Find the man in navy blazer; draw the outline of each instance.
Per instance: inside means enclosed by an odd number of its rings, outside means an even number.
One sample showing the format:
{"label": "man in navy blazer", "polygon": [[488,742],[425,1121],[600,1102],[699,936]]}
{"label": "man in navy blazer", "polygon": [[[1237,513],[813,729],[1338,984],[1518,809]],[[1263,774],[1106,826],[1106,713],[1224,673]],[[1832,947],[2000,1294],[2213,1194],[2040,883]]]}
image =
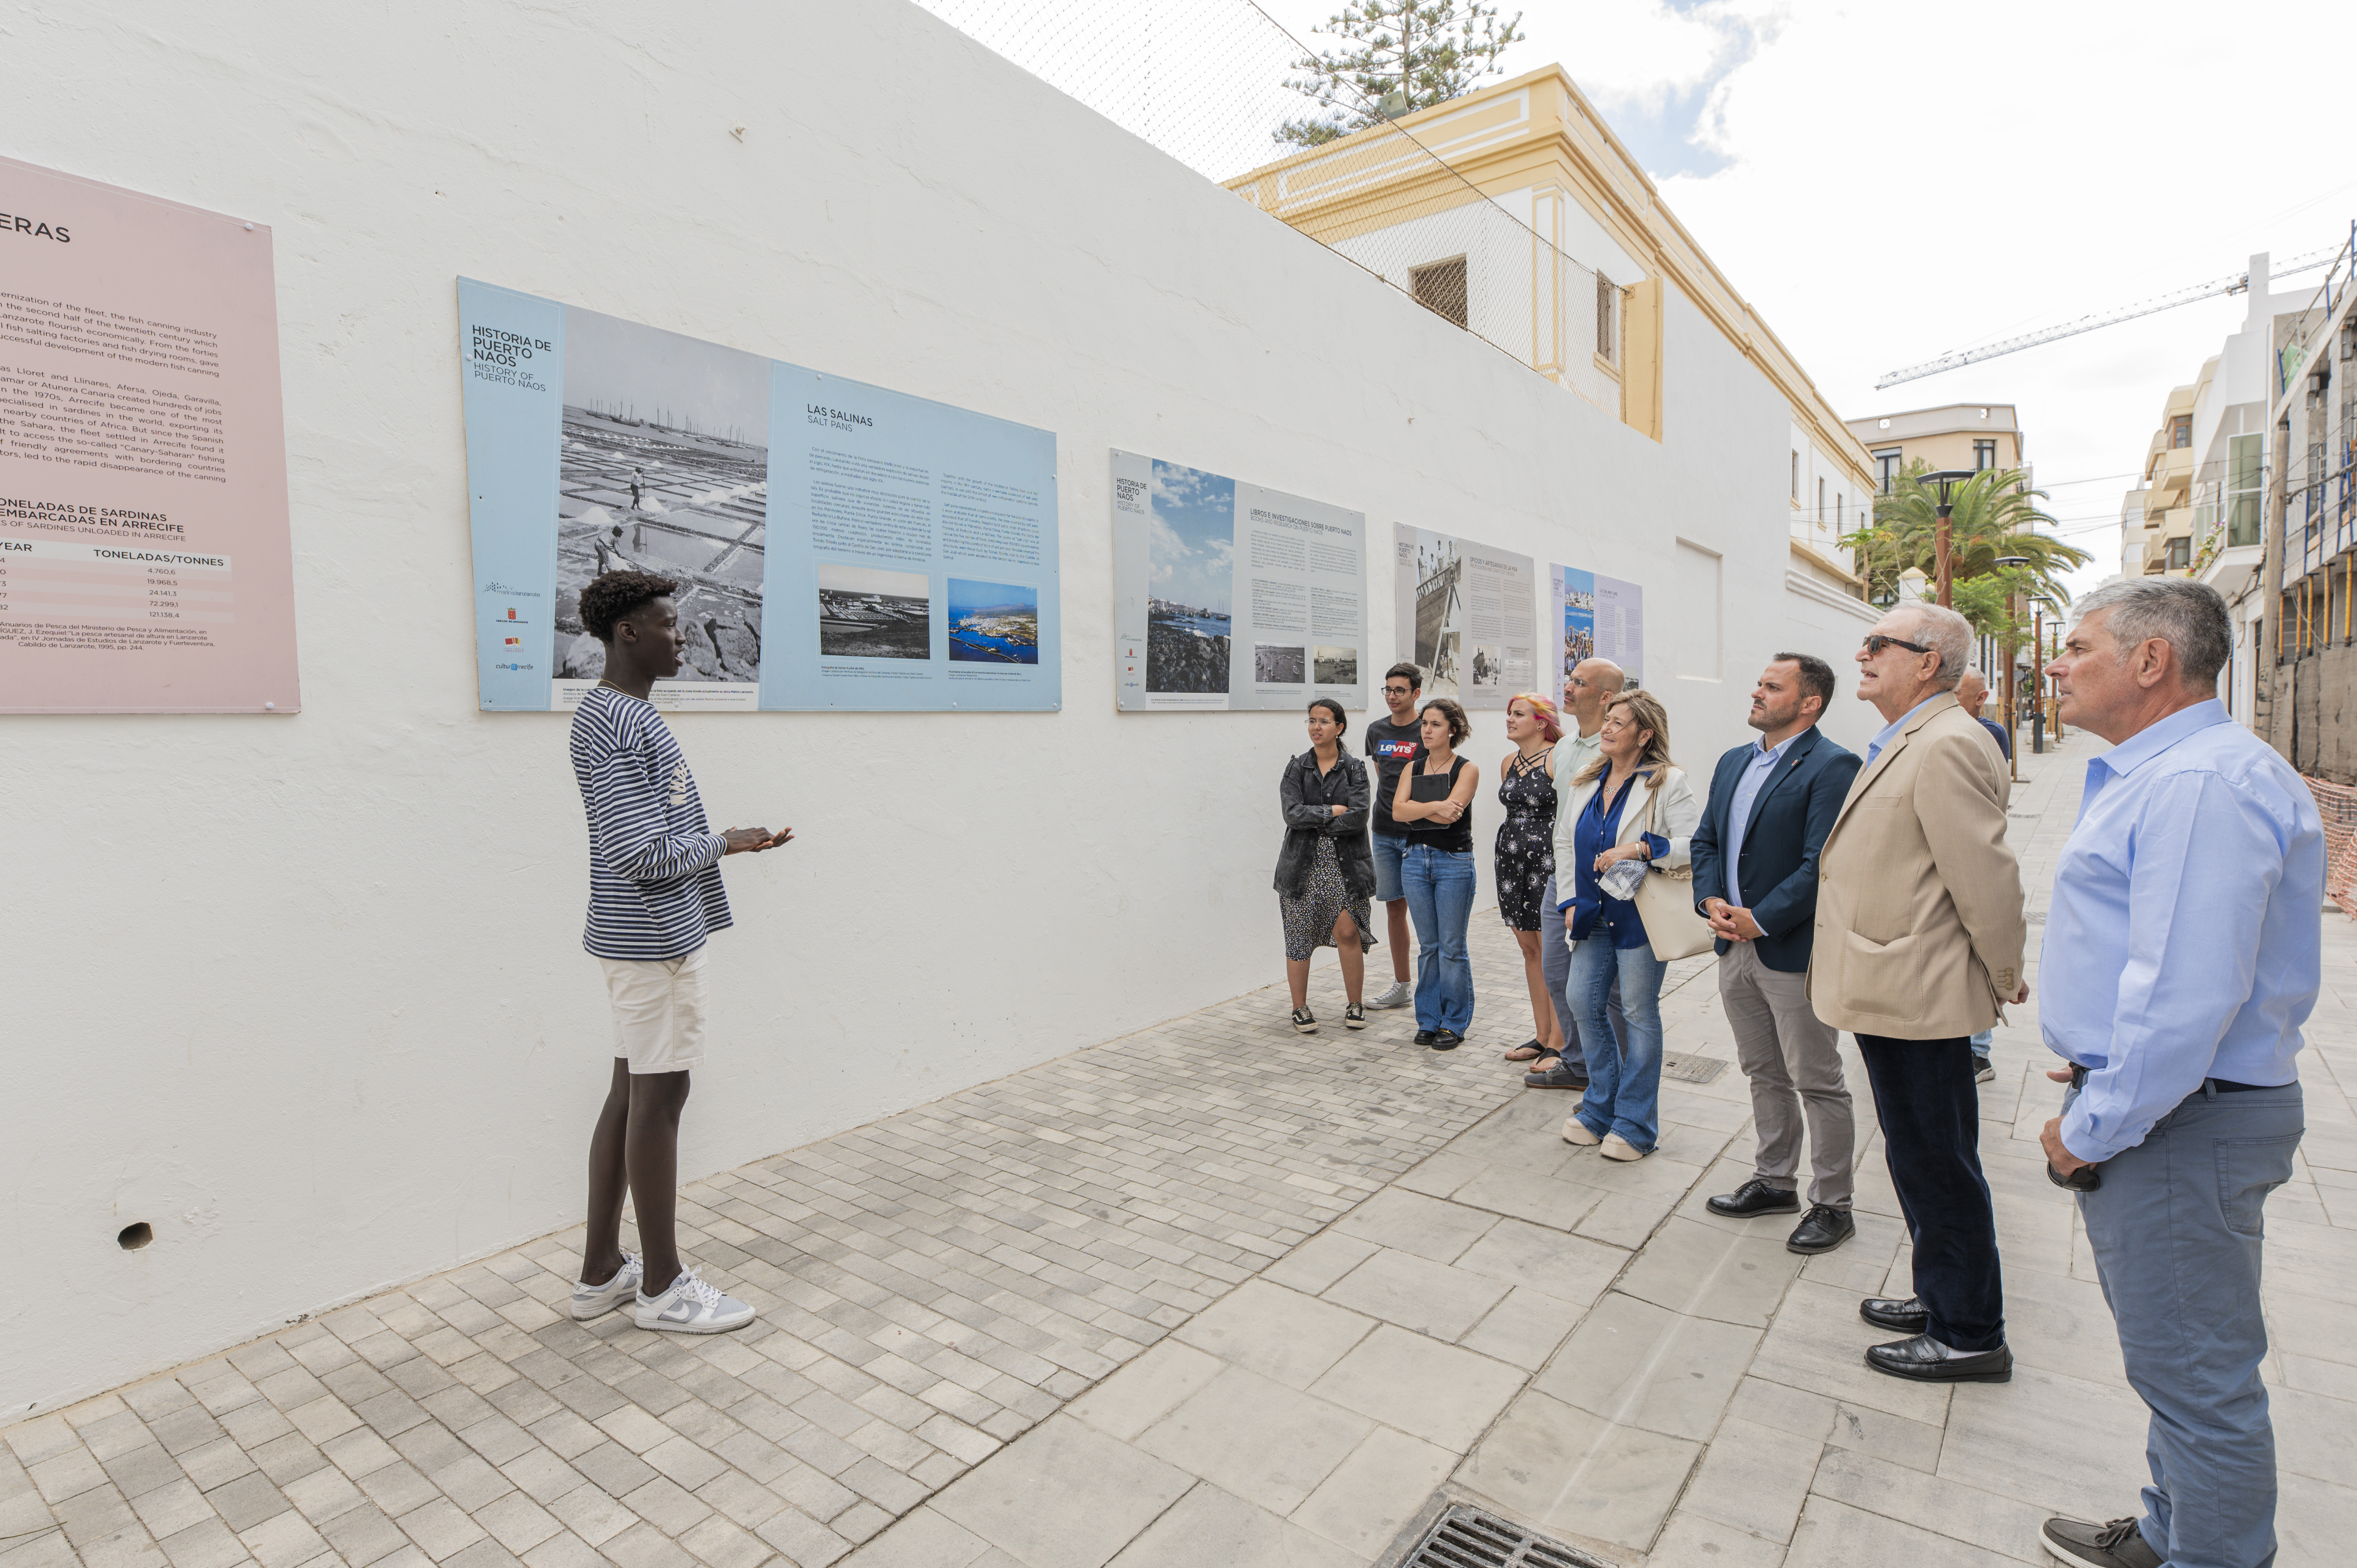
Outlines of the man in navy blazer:
{"label": "man in navy blazer", "polygon": [[1734,1218],[1800,1210],[1797,1174],[1804,1128],[1812,1156],[1810,1208],[1787,1241],[1794,1253],[1827,1252],[1853,1235],[1854,1112],[1839,1058],[1837,1032],[1818,1020],[1806,993],[1817,889],[1818,856],[1862,761],[1814,727],[1835,694],[1835,673],[1825,661],[1807,654],[1778,653],[1754,690],[1749,723],[1762,735],[1720,757],[1691,848],[1694,897],[1717,934],[1719,994],[1752,1095],[1757,1144],[1754,1176],[1736,1191],[1708,1199],[1711,1211]]}

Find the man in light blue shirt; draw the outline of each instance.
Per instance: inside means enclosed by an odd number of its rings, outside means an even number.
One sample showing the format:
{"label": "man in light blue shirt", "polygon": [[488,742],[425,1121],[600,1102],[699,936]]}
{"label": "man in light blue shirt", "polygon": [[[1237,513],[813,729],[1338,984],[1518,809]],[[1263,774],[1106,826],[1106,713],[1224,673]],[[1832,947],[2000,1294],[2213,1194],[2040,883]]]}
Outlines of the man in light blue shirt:
{"label": "man in light blue shirt", "polygon": [[2041,1139],[2051,1170],[2081,1184],[2080,1210],[2120,1338],[2128,1380],[2152,1410],[2142,1516],[2097,1523],[2050,1519],[2045,1544],[2059,1561],[2112,1568],[2250,1568],[2275,1559],[2276,1453],[2260,1366],[2267,1346],[2258,1304],[2263,1201],[2288,1176],[2304,1125],[2296,1058],[2320,984],[2320,916],[2326,859],[2319,811],[2298,776],[2272,750],[2233,722],[2212,693],[2232,643],[2229,615],[2215,590],[2186,579],[2147,578],[2096,590],[2054,664],[2064,719],[2114,744],[2088,765],[2080,817],[2057,870],[2042,957],[2044,1040],[2072,1065],[2049,1076],[2072,1086]]}

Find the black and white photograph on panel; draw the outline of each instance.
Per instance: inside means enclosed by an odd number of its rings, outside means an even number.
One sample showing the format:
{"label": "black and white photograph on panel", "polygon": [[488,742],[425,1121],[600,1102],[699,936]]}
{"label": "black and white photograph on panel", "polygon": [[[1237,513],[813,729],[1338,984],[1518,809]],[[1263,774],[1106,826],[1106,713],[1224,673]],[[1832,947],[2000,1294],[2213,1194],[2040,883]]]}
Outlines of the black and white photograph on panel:
{"label": "black and white photograph on panel", "polygon": [[1320,686],[1356,685],[1359,680],[1359,655],[1356,647],[1318,646],[1314,653],[1315,682]]}
{"label": "black and white photograph on panel", "polygon": [[1254,650],[1254,680],[1260,683],[1299,684],[1305,682],[1306,650],[1302,646],[1257,644]]}
{"label": "black and white photograph on panel", "polygon": [[765,358],[576,307],[566,312],[558,501],[556,603],[558,676],[594,679],[602,673],[603,650],[577,619],[580,590],[592,577],[612,571],[639,570],[673,578],[685,649],[680,681],[758,682],[760,666],[770,371]]}
{"label": "black and white photograph on panel", "polygon": [[816,566],[821,657],[922,660],[931,658],[930,579],[927,575],[822,563]]}

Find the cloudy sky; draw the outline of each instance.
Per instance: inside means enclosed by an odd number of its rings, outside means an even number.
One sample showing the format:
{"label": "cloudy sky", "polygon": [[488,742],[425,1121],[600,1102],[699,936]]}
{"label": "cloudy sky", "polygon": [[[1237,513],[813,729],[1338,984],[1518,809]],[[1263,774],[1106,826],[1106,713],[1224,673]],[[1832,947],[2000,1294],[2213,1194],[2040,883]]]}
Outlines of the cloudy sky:
{"label": "cloudy sky", "polygon": [[1234,481],[1223,477],[1157,460],[1153,465],[1148,563],[1152,596],[1191,607],[1230,614],[1232,587],[1234,543]]}
{"label": "cloudy sky", "polygon": [[[2238,10],[2164,2],[2126,8],[2086,0],[1994,0],[1966,7],[1832,0],[1528,0],[1510,73],[1561,60],[1657,178],[1666,200],[1846,418],[1953,402],[2005,401],[2018,404],[2029,457],[2067,535],[2099,555],[2076,586],[2117,570],[2116,514],[2171,387],[2188,382],[2244,317],[2241,298],[2214,299],[1877,392],[1879,373],[1978,342],[2016,335],[2242,271],[2255,251],[2287,258],[2344,242],[2357,209],[2357,160],[2346,152],[2346,107],[2329,118],[2320,62],[2352,58],[2357,6],[2289,0]],[[1329,0],[1262,0],[1277,21],[1301,36],[1337,7]],[[2320,282],[2321,270],[2278,286]]]}

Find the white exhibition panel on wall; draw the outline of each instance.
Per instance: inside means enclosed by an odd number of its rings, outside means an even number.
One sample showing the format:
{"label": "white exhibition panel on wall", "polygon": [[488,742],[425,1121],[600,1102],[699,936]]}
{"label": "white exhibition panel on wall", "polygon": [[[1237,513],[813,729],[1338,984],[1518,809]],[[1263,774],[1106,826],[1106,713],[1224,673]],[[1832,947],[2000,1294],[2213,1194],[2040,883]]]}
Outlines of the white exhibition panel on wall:
{"label": "white exhibition panel on wall", "polygon": [[1593,656],[1605,659],[1623,670],[1628,688],[1642,685],[1642,586],[1575,567],[1550,565],[1551,630],[1559,637],[1560,653],[1549,673],[1548,694],[1561,705],[1566,678],[1578,662]]}
{"label": "white exhibition panel on wall", "polygon": [[1124,711],[1297,710],[1318,695],[1337,698],[1348,709],[1366,706],[1365,519],[1361,513],[1149,456],[1116,450],[1112,453],[1112,514],[1114,558],[1117,708]]}
{"label": "white exhibition panel on wall", "polygon": [[271,228],[16,161],[0,161],[0,713],[293,713],[299,709],[286,469]]}
{"label": "white exhibition panel on wall", "polygon": [[1440,533],[1395,524],[1394,592],[1397,660],[1416,664],[1424,674],[1423,697],[1454,697],[1469,709],[1504,709],[1513,694],[1536,689],[1535,575],[1532,558]]}
{"label": "white exhibition panel on wall", "polygon": [[459,301],[481,708],[492,711],[569,710],[602,673],[603,649],[577,617],[582,586],[607,571],[642,570],[673,579],[687,647],[681,676],[656,683],[656,705],[675,710],[1041,711],[1061,706],[1055,435],[1051,433],[464,278]]}

